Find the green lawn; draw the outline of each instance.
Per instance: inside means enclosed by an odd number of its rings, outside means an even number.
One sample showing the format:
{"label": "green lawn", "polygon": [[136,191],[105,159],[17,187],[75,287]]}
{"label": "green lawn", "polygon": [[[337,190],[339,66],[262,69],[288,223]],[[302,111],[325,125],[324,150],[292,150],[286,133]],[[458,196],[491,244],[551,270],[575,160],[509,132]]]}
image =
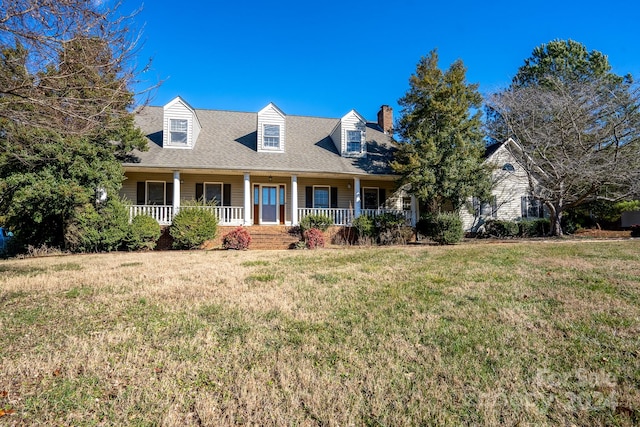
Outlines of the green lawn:
{"label": "green lawn", "polygon": [[311,251],[210,251],[91,255],[0,261],[0,425],[223,425],[228,424],[305,425],[632,425],[640,423],[640,241],[600,242],[526,242],[506,244],[471,244],[449,247],[354,248]]}

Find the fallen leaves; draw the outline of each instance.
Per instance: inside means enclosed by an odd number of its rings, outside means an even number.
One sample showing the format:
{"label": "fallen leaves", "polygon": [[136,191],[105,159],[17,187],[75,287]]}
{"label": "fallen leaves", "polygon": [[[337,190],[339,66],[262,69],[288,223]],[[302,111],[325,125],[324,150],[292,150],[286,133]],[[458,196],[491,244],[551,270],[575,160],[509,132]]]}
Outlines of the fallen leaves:
{"label": "fallen leaves", "polygon": [[15,410],[11,409],[0,409],[0,417],[1,417],[15,413]]}

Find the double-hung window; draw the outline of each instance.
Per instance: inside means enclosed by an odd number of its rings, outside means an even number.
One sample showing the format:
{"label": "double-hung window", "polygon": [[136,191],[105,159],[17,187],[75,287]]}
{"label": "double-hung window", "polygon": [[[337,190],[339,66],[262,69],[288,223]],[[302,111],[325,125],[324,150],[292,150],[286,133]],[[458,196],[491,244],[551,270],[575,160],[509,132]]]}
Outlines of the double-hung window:
{"label": "double-hung window", "polygon": [[362,144],[362,132],[359,130],[347,130],[347,153],[360,153]]}
{"label": "double-hung window", "polygon": [[263,148],[280,149],[280,125],[264,124],[263,131]]}
{"label": "double-hung window", "polygon": [[186,145],[188,141],[187,137],[188,125],[188,120],[184,119],[170,119],[170,144],[182,144]]}
{"label": "double-hung window", "polygon": [[330,187],[313,187],[313,208],[330,208]]}
{"label": "double-hung window", "polygon": [[364,188],[363,191],[364,209],[378,209],[379,205],[380,205],[379,200],[379,193],[378,188]]}
{"label": "double-hung window", "polygon": [[157,181],[147,181],[147,187],[146,192],[147,196],[146,205],[166,205],[166,197],[165,182]]}
{"label": "double-hung window", "polygon": [[474,213],[476,217],[488,217],[497,218],[497,200],[496,196],[492,196],[490,201],[483,201],[477,197],[473,197],[473,203]]}
{"label": "double-hung window", "polygon": [[220,207],[223,203],[222,183],[204,183],[204,193],[205,201],[211,203],[209,202],[213,202]]}
{"label": "double-hung window", "polygon": [[540,200],[535,198],[531,196],[523,196],[521,199],[522,218],[544,218],[545,214],[544,209],[544,204]]}

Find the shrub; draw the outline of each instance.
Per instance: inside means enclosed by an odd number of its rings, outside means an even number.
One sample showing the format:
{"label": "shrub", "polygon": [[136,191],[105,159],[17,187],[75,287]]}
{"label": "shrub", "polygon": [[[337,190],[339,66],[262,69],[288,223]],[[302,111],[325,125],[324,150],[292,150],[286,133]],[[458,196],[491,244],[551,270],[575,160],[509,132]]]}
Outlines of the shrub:
{"label": "shrub", "polygon": [[378,244],[384,245],[405,244],[413,234],[413,229],[407,226],[403,214],[389,213],[390,212],[379,215],[374,218],[376,238]]}
{"label": "shrub", "polygon": [[65,241],[69,250],[73,252],[107,252],[122,249],[125,245],[130,231],[129,216],[125,204],[120,199],[110,198],[105,203],[95,207],[90,203],[74,209],[74,217],[67,222],[65,232]]}
{"label": "shrub", "polygon": [[375,227],[374,222],[372,218],[366,215],[361,215],[354,219],[352,223],[357,232],[357,236],[359,241],[363,241],[366,239],[371,238],[375,236]]}
{"label": "shrub", "polygon": [[430,237],[433,233],[434,226],[435,220],[435,215],[431,214],[423,214],[417,222],[415,228],[416,228],[416,232],[425,237]]}
{"label": "shrub", "polygon": [[412,239],[413,235],[413,228],[408,226],[401,226],[395,229],[388,229],[380,232],[377,237],[377,240],[380,245],[403,245]]}
{"label": "shrub", "polygon": [[227,249],[244,250],[248,249],[252,239],[249,233],[244,227],[239,227],[223,236],[223,240],[222,245],[223,249]]}
{"label": "shrub", "polygon": [[301,219],[299,225],[303,233],[307,230],[315,228],[320,230],[324,232],[333,224],[333,219],[326,215],[319,214],[317,215],[309,215]]}
{"label": "shrub", "polygon": [[518,223],[513,221],[495,220],[488,220],[484,225],[484,230],[481,234],[481,236],[491,237],[504,238],[516,237],[520,232]]}
{"label": "shrub", "polygon": [[427,228],[429,232],[428,237],[435,242],[442,245],[448,245],[456,243],[462,240],[464,233],[461,219],[457,213],[442,213],[428,219],[424,219],[428,221]]}
{"label": "shrub", "polygon": [[635,224],[631,226],[631,237],[640,237],[640,224]]}
{"label": "shrub", "polygon": [[519,222],[519,226],[520,230],[519,232],[520,236],[525,237],[539,237],[544,236],[548,234],[550,230],[550,220],[548,219],[542,218],[538,219],[529,221],[523,221]]}
{"label": "shrub", "polygon": [[138,215],[132,220],[126,245],[128,249],[133,251],[140,250],[153,250],[156,246],[161,234],[161,228],[158,222],[150,216],[146,215]]}
{"label": "shrub", "polygon": [[304,239],[306,243],[306,247],[309,249],[315,249],[320,247],[324,247],[325,242],[324,241],[324,236],[321,230],[316,228],[312,228],[304,231]]}
{"label": "shrub", "polygon": [[194,249],[199,247],[206,241],[215,238],[217,230],[218,220],[212,210],[205,208],[208,206],[201,203],[192,203],[182,207],[179,212],[174,218],[169,230],[173,240],[173,247],[177,249]]}
{"label": "shrub", "polygon": [[379,232],[385,231],[393,229],[397,229],[405,225],[405,220],[403,216],[404,215],[392,213],[387,212],[387,213],[382,214],[375,217],[374,222],[376,227]]}

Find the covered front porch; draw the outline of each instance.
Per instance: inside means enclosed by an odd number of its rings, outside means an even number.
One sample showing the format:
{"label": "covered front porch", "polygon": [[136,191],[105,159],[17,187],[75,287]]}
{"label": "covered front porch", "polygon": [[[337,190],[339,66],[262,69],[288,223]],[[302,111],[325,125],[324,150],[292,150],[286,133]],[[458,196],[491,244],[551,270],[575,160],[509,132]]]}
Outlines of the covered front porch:
{"label": "covered front porch", "polygon": [[[128,206],[130,219],[138,215],[149,215],[163,225],[170,225],[180,209],[211,209],[219,220],[220,225],[233,226],[272,225],[298,225],[301,219],[309,215],[325,215],[332,218],[334,225],[349,226],[360,214],[372,217],[389,213],[403,217],[407,225],[415,225],[417,212],[415,199],[395,191],[393,179],[373,180],[369,177],[331,177],[276,174],[205,174],[173,170],[173,174],[136,172],[127,173],[127,179],[123,185],[122,195],[133,202]],[[183,203],[192,200],[214,201],[215,206],[187,206]]]}

